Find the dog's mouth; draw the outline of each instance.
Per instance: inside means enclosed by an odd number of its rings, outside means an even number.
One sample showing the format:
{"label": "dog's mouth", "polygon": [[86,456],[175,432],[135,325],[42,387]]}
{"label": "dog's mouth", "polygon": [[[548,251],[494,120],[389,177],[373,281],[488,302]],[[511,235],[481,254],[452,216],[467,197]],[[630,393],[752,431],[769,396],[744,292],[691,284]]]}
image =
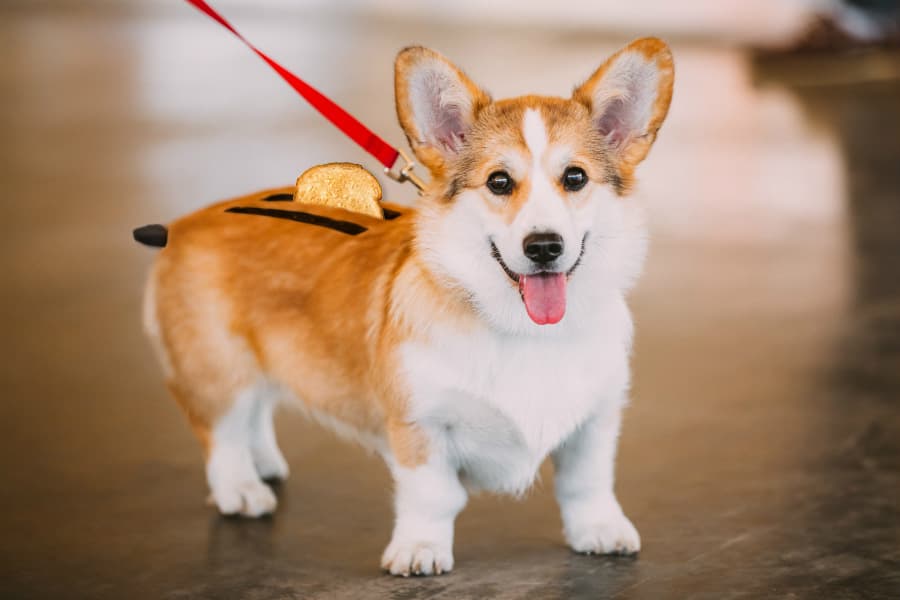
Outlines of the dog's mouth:
{"label": "dog's mouth", "polygon": [[537,271],[526,274],[519,274],[510,269],[506,264],[494,242],[490,240],[491,254],[506,274],[517,286],[529,317],[538,325],[556,324],[564,317],[566,308],[566,289],[568,280],[579,265],[585,252],[587,233],[582,240],[579,256],[572,267],[565,271]]}

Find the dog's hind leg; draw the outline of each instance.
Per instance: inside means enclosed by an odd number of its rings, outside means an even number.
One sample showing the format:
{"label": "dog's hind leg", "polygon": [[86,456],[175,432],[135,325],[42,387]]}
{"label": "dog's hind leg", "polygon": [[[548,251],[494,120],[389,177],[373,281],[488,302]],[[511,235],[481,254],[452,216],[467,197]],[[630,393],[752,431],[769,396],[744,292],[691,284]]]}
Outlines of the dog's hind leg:
{"label": "dog's hind leg", "polygon": [[251,439],[250,448],[256,470],[259,476],[264,480],[285,480],[289,474],[289,467],[277,444],[273,420],[277,397],[277,390],[271,390],[268,394],[261,390],[254,417],[251,424]]}
{"label": "dog's hind leg", "polygon": [[263,381],[246,387],[233,394],[233,402],[224,406],[220,404],[217,411],[210,411],[210,402],[204,402],[199,392],[170,379],[169,389],[186,414],[194,432],[203,446],[206,459],[206,475],[211,494],[210,500],[222,514],[258,517],[273,512],[277,504],[275,495],[263,479],[287,477],[288,467],[276,444],[272,422],[273,408],[277,397],[272,386]]}
{"label": "dog's hind leg", "polygon": [[207,265],[190,270],[183,266],[173,272],[169,263],[161,262],[151,275],[145,299],[145,328],[156,349],[167,377],[169,389],[186,414],[205,451],[207,477],[213,502],[222,513],[257,517],[274,511],[277,502],[272,490],[263,482],[262,477],[285,477],[288,468],[276,445],[272,423],[273,408],[279,390],[263,376],[249,341],[222,325],[233,321],[232,313],[213,286],[199,287],[201,278],[212,272]]}
{"label": "dog's hind leg", "polygon": [[[179,375],[173,373],[168,382],[169,389],[185,413],[204,450],[206,461],[206,474],[211,493],[210,499],[223,514],[239,514],[250,517],[256,517],[273,512],[277,504],[274,493],[261,479],[272,477],[286,478],[287,466],[276,444],[272,424],[273,407],[277,399],[277,389],[258,376],[253,384],[253,377],[239,377],[237,382],[228,380],[220,374],[208,371],[201,376],[185,377],[183,372]],[[188,365],[180,361],[181,370],[190,372]],[[219,385],[202,384],[209,381],[216,381]],[[196,360],[191,366],[198,367]]]}
{"label": "dog's hind leg", "polygon": [[[275,445],[274,433],[264,434],[267,426],[271,431],[271,386],[262,382],[238,391],[230,408],[217,419],[210,431],[206,472],[212,499],[221,513],[257,517],[273,512],[278,502],[271,488],[263,482],[259,470],[261,460],[268,470],[265,475],[278,475],[270,469],[278,469],[280,474],[286,475],[287,469],[286,463]],[[281,463],[274,461],[273,449]]]}

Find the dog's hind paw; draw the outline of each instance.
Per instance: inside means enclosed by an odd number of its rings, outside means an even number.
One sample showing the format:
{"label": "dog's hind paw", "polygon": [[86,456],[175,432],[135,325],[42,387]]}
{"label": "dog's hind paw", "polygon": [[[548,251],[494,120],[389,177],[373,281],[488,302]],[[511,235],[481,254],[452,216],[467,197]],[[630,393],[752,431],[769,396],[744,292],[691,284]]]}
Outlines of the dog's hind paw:
{"label": "dog's hind paw", "polygon": [[283,481],[288,478],[290,471],[288,464],[277,448],[264,451],[258,450],[254,450],[253,455],[255,468],[260,478],[267,481]]}
{"label": "dog's hind paw", "polygon": [[582,526],[574,530],[566,530],[566,536],[570,547],[577,552],[587,554],[613,554],[630,555],[639,552],[641,545],[640,537],[635,527],[625,515],[620,512],[602,521]]}
{"label": "dog's hind paw", "polygon": [[277,505],[277,500],[271,488],[261,481],[248,481],[234,486],[218,486],[212,490],[211,500],[223,515],[239,515],[247,517],[259,517],[273,513]]}
{"label": "dog's hind paw", "polygon": [[384,552],[381,563],[383,569],[393,575],[406,577],[410,575],[439,575],[451,571],[453,567],[452,549],[448,546],[431,542],[401,541],[392,541]]}

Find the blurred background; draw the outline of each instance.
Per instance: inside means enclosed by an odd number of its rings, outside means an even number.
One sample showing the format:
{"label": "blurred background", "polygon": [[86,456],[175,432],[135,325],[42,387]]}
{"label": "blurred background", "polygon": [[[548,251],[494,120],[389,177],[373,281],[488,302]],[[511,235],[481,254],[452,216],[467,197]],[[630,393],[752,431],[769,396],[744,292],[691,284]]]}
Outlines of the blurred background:
{"label": "blurred background", "polygon": [[203,503],[206,491],[200,450],[172,399],[139,326],[142,285],[154,253],[130,240],[133,226],[169,220],[219,199],[290,183],[307,167],[329,161],[359,162],[380,176],[388,200],[413,203],[414,190],[381,178],[378,165],[305,104],[252,53],[191,6],[179,1],[5,0],[0,6],[0,178],[3,184],[0,440],[0,596],[14,598],[326,598],[899,598],[900,594],[900,64],[897,1],[853,0],[482,2],[223,0],[213,2],[248,38],[396,145],[403,141],[393,110],[392,59],[401,47],[418,43],[439,49],[497,97],[530,93],[565,95],[630,38],[654,34],[670,41],[677,61],[674,103],[655,147],[639,171],[635,201],[647,204],[653,241],[645,275],[631,299],[637,326],[633,399],[622,433],[617,490],[624,507],[643,535],[644,549],[637,560],[575,556],[563,547],[549,469],[527,500],[475,497],[459,520],[454,574],[433,580],[395,580],[379,575],[378,560],[391,528],[390,479],[380,461],[285,412],[277,426],[293,477],[279,488],[279,514],[258,522],[222,519]]}

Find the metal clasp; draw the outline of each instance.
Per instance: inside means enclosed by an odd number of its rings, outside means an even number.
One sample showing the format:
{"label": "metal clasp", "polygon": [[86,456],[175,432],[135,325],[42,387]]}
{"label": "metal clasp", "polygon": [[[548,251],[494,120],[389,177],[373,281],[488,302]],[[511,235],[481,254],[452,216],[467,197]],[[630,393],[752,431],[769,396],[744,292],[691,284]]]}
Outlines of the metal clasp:
{"label": "metal clasp", "polygon": [[398,149],[399,156],[404,160],[405,164],[396,173],[389,168],[385,168],[385,174],[390,178],[401,183],[408,181],[417,188],[420,195],[422,194],[426,184],[412,171],[416,165],[403,150]]}

